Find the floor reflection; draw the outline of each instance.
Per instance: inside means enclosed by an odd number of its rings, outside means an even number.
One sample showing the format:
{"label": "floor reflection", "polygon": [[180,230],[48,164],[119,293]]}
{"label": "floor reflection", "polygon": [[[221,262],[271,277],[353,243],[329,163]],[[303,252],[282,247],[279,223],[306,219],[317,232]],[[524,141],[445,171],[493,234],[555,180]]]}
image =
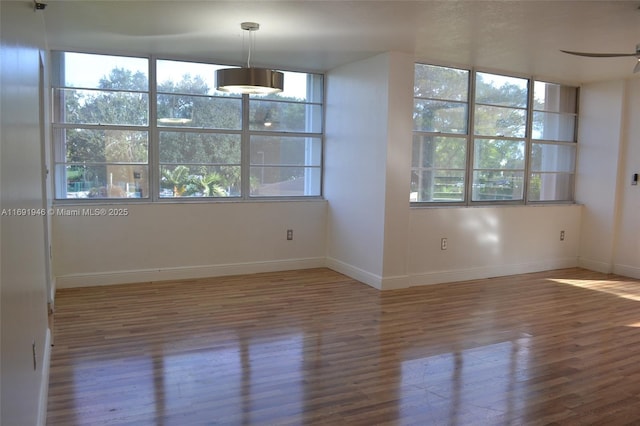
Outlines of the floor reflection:
{"label": "floor reflection", "polygon": [[528,338],[490,345],[417,359],[402,361],[401,380],[400,418],[414,421],[419,418],[427,424],[446,424],[451,425],[470,424],[474,419],[490,422],[513,417],[514,411],[521,408],[526,398],[520,383],[528,378]]}
{"label": "floor reflection", "polygon": [[[481,425],[569,422],[597,423],[601,420],[640,420],[640,329],[628,325],[640,322],[637,300],[565,284],[568,279],[589,279],[582,270],[557,272],[553,282],[543,275],[533,275],[535,285],[516,285],[507,278],[382,293],[323,268],[306,281],[302,272],[248,276],[244,282],[227,281],[142,285],[64,293],[58,300],[56,340],[51,367],[48,425],[227,425],[298,424]],[[623,291],[635,292],[629,284]]]}

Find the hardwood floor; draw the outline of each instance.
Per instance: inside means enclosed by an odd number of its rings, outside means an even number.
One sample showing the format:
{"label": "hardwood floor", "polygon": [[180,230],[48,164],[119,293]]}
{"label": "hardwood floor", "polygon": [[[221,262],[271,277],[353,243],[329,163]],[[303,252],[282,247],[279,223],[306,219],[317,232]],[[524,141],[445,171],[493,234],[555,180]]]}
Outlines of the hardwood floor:
{"label": "hardwood floor", "polygon": [[199,280],[60,290],[57,295],[47,425],[336,425],[445,425],[640,424],[640,281],[575,269],[381,292],[327,269],[318,269]]}

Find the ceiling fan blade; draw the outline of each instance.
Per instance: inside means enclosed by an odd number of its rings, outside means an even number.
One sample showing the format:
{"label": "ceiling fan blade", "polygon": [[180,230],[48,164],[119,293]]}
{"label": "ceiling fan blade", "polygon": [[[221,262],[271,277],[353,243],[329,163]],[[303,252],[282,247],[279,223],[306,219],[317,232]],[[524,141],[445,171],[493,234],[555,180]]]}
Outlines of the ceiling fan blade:
{"label": "ceiling fan blade", "polygon": [[639,58],[634,68],[633,73],[637,73],[640,72],[640,58]]}
{"label": "ceiling fan blade", "polygon": [[596,53],[580,52],[561,50],[561,52],[569,54],[578,56],[591,57],[625,57],[636,56],[639,54],[637,53],[631,53],[627,54],[623,53]]}

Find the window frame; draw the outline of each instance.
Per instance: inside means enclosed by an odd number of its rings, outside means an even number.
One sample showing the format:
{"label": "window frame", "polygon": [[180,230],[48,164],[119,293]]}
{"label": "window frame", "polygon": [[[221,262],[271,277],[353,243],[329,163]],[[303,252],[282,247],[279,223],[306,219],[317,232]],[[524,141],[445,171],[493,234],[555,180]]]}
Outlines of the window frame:
{"label": "window frame", "polygon": [[[152,118],[151,113],[151,59],[147,56],[114,54],[108,53],[96,53],[80,51],[54,50],[50,54],[86,54],[138,59],[143,59],[147,61],[147,81],[148,85],[146,91],[126,89],[103,89],[92,87],[63,85],[59,68],[52,66],[50,77],[51,103],[51,127],[53,179],[53,203],[79,204],[98,204],[105,201],[125,201],[134,203],[146,202],[151,199],[151,185],[153,172],[151,165]],[[56,132],[79,129],[95,131],[138,131],[147,133],[147,186],[148,196],[144,198],[129,198],[125,197],[103,198],[58,198],[64,186],[64,193],[67,194],[66,166],[76,164],[66,160],[67,150],[65,137],[58,140]],[[59,96],[58,92],[62,93],[67,90],[87,90],[104,93],[135,93],[147,95],[147,120],[146,125],[125,124],[79,123],[65,122],[58,119],[65,109],[64,96]],[[53,84],[57,76],[59,83]],[[105,166],[111,162],[105,162]]]}
{"label": "window frame", "polygon": [[[311,72],[307,70],[281,69],[281,71],[321,76],[321,102],[307,101],[301,103],[320,106],[320,131],[311,133],[304,132],[270,131],[251,130],[249,120],[251,99],[258,99],[246,94],[231,95],[241,101],[241,128],[236,130],[202,128],[158,125],[157,109],[158,105],[157,98],[158,94],[157,69],[158,61],[173,61],[230,67],[238,67],[243,65],[214,62],[209,59],[190,58],[153,55],[124,54],[100,51],[62,50],[52,50],[52,54],[71,53],[145,59],[148,63],[148,91],[144,92],[148,95],[148,118],[146,126],[64,123],[56,121],[55,117],[61,106],[56,104],[56,97],[52,96],[52,115],[51,123],[54,178],[54,204],[123,204],[146,203],[207,203],[230,202],[297,201],[320,200],[324,199],[324,165],[326,102],[326,74],[322,72]],[[132,130],[146,131],[148,136],[148,159],[147,163],[148,197],[142,198],[57,198],[68,180],[58,172],[59,165],[66,165],[66,147],[63,140],[57,144],[54,135],[57,130],[68,128],[90,128],[101,130]],[[241,194],[237,196],[211,197],[162,197],[160,193],[161,189],[160,135],[163,131],[176,132],[218,134],[238,134],[241,139],[240,165],[241,171]],[[257,134],[278,137],[310,137],[321,141],[319,165],[310,166],[304,165],[298,167],[319,169],[319,195],[272,195],[268,196],[252,195],[250,189],[250,137]],[[52,91],[68,89],[86,89],[104,91],[117,91],[119,90],[75,87],[54,84],[54,75],[52,72],[50,88]],[[204,96],[216,97],[216,95],[203,95],[185,94],[185,96]],[[269,100],[276,102],[296,102],[287,100]],[[162,91],[161,94],[172,94]]]}
{"label": "window frame", "polygon": [[[242,178],[243,186],[243,194],[246,194],[247,198],[253,200],[292,199],[298,199],[323,198],[324,149],[325,107],[326,87],[324,83],[326,75],[317,73],[305,73],[312,75],[322,75],[322,85],[321,102],[311,100],[297,101],[285,99],[255,97],[251,95],[243,95],[243,111],[246,115],[243,119],[243,123],[247,123],[246,125],[247,137],[242,140],[247,143],[243,151],[246,155],[246,168],[246,179]],[[299,196],[259,195],[251,195],[251,187],[250,189],[252,167],[256,166],[251,161],[251,142],[252,136],[259,136],[281,138],[312,138],[321,140],[319,165],[301,165],[269,164],[267,168],[293,168],[316,169],[320,169],[319,182],[319,195]],[[319,124],[320,132],[311,132],[280,130],[260,130],[251,128],[251,100],[256,101],[277,104],[291,104],[309,106],[320,106],[320,122]]]}
{"label": "window frame", "polygon": [[[445,67],[459,71],[463,71],[467,73],[466,96],[466,100],[449,99],[424,96],[413,96],[413,104],[415,109],[416,100],[438,101],[465,105],[467,110],[466,123],[466,132],[462,133],[458,133],[437,131],[416,130],[415,126],[412,121],[412,152],[413,150],[413,143],[416,136],[423,137],[438,137],[456,139],[462,139],[466,140],[465,167],[462,169],[449,167],[445,168],[440,168],[434,167],[428,168],[420,165],[413,167],[413,157],[411,163],[410,175],[417,171],[419,174],[426,170],[436,171],[437,170],[445,170],[449,172],[461,170],[464,174],[464,190],[462,193],[463,199],[458,201],[410,201],[411,205],[425,205],[433,207],[448,206],[458,206],[465,205],[468,198],[469,182],[469,170],[468,166],[470,159],[470,151],[473,125],[470,121],[471,116],[472,96],[473,85],[472,82],[472,70],[459,67]],[[415,65],[421,65],[439,67],[444,67],[440,65],[424,63],[414,63],[414,78],[415,76]]]}
{"label": "window frame", "polygon": [[[539,79],[534,76],[472,67],[466,68],[458,66],[431,62],[414,62],[414,79],[416,65],[424,65],[468,71],[468,113],[467,134],[457,134],[461,138],[466,138],[467,142],[466,164],[464,171],[464,199],[460,201],[410,201],[410,207],[423,208],[469,207],[509,205],[550,205],[575,204],[575,184],[576,166],[579,146],[578,135],[580,90],[579,86]],[[475,167],[474,156],[476,145],[476,139],[494,139],[520,141],[524,141],[524,169],[517,169],[523,173],[523,183],[522,198],[514,200],[473,200],[473,176],[475,171],[484,169]],[[513,78],[527,79],[527,101],[525,107],[507,107],[525,111],[525,131],[523,137],[495,135],[480,135],[475,132],[475,112],[477,106],[497,106],[483,102],[476,104],[476,79],[477,73],[484,73]],[[531,158],[534,143],[540,143],[556,145],[566,145],[575,147],[574,169],[573,173],[565,172],[554,173],[573,175],[571,191],[572,200],[529,200],[529,194],[531,174]],[[551,112],[547,110],[534,110],[534,86],[536,82],[555,84],[572,88],[576,90],[575,113],[565,112],[552,112],[561,115],[569,115],[574,116],[573,141],[558,141],[542,139],[533,139],[533,112]],[[414,125],[412,132],[412,138],[418,135],[423,136],[456,136],[456,134],[433,132],[428,132],[416,130]],[[425,97],[413,95],[414,106],[416,100]],[[411,174],[415,170],[412,157]]]}

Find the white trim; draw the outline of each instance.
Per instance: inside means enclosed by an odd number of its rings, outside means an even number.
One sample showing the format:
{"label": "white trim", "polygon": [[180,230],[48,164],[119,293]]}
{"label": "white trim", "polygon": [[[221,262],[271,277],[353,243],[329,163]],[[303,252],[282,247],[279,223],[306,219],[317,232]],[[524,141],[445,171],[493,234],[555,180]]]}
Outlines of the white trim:
{"label": "white trim", "polygon": [[[382,277],[333,258],[314,257],[286,260],[183,267],[177,267],[65,275],[56,278],[56,288],[70,288],[171,280],[194,279],[221,276],[327,267],[379,290],[391,290],[423,285],[446,283],[561,269],[580,266],[592,270],[609,273],[596,268],[608,265],[601,262],[587,262],[581,259],[571,257],[527,263],[489,266],[454,270],[448,270],[387,277]],[[616,265],[616,271],[622,275],[640,278],[640,269],[623,265]]]}
{"label": "white trim", "polygon": [[398,289],[407,288],[411,286],[411,277],[408,275],[399,275],[401,276],[383,277],[382,280],[382,290],[391,290]]}
{"label": "white trim", "polygon": [[37,426],[45,426],[47,418],[48,394],[50,368],[51,354],[51,329],[47,327],[45,338],[42,365],[41,382],[38,405],[38,413]]}
{"label": "white trim", "polygon": [[613,273],[627,277],[638,279],[640,279],[640,268],[638,267],[628,265],[614,264],[613,267]]}
{"label": "white trim", "polygon": [[383,289],[382,285],[383,281],[382,277],[338,260],[334,258],[326,257],[326,267],[343,274],[351,278],[361,282],[379,290]]}
{"label": "white trim", "polygon": [[578,263],[577,258],[568,257],[570,258],[553,259],[542,261],[529,263],[505,265],[500,265],[472,268],[458,270],[438,271],[411,275],[411,286],[428,285],[472,280],[503,276],[515,275],[519,274],[577,267]]}
{"label": "white trim", "polygon": [[55,302],[56,286],[57,282],[55,276],[54,276],[50,278],[50,283],[49,287],[50,291],[49,298],[50,302],[50,306],[54,311],[55,309]]}
{"label": "white trim", "polygon": [[71,274],[57,277],[56,284],[58,289],[132,283],[156,281],[194,279],[211,277],[292,270],[316,268],[326,266],[324,257],[251,262],[228,264],[162,268],[91,273]]}
{"label": "white trim", "polygon": [[578,260],[578,266],[582,268],[598,272],[607,274],[612,273],[613,267],[612,263],[588,259],[580,257]]}

